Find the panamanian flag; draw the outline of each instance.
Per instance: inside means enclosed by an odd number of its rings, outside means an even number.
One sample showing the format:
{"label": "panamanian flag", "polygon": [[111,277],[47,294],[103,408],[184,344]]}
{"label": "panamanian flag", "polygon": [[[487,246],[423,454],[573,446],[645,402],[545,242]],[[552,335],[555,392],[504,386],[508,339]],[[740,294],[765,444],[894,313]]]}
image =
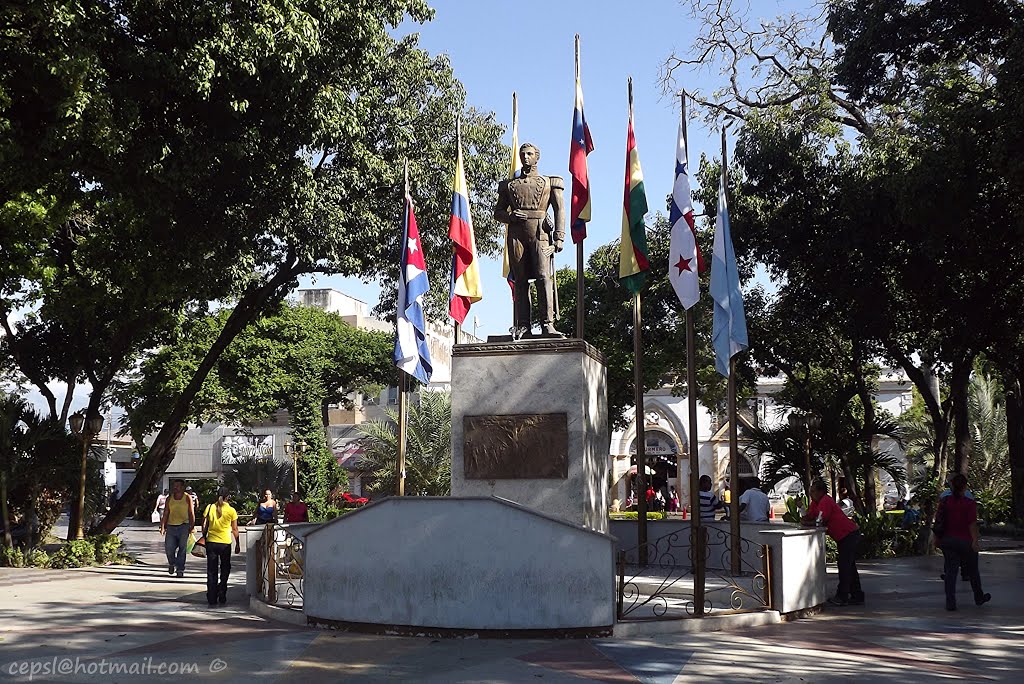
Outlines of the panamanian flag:
{"label": "panamanian flag", "polygon": [[397,367],[424,384],[429,382],[433,370],[426,338],[426,326],[423,308],[423,299],[429,288],[426,266],[411,197],[407,192],[405,201],[403,246],[397,296],[396,335],[394,361]]}

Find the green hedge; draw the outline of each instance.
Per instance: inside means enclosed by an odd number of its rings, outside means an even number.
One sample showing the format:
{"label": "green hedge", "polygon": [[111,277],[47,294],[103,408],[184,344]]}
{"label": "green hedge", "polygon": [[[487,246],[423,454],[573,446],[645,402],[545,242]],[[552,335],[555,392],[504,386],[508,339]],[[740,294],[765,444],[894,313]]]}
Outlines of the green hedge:
{"label": "green hedge", "polygon": [[[629,511],[625,512],[615,513],[610,514],[610,518],[614,520],[638,520],[638,512],[634,511]],[[661,520],[666,518],[666,514],[661,512],[647,512],[646,516],[647,520]]]}

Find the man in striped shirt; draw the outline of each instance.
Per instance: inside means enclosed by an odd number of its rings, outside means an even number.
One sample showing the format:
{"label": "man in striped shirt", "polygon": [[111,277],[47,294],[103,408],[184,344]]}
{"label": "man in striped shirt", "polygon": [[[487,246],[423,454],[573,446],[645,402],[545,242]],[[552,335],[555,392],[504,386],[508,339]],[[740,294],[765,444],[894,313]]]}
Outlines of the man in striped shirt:
{"label": "man in striped shirt", "polygon": [[712,487],[712,481],[709,475],[702,475],[700,479],[700,521],[714,521],[716,518],[716,511],[725,508],[725,504],[711,491]]}

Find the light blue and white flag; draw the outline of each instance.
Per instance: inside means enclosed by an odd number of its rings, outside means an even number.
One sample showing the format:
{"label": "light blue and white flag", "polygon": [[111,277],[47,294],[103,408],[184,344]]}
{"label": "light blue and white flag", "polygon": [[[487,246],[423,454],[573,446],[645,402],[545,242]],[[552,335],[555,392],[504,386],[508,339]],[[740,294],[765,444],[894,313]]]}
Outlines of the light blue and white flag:
{"label": "light blue and white flag", "polygon": [[729,377],[729,359],[748,348],[748,339],[738,271],[731,237],[727,203],[724,168],[725,160],[723,154],[723,171],[720,181],[711,271],[710,292],[714,301],[713,322],[713,341],[716,357],[716,370],[725,377]]}

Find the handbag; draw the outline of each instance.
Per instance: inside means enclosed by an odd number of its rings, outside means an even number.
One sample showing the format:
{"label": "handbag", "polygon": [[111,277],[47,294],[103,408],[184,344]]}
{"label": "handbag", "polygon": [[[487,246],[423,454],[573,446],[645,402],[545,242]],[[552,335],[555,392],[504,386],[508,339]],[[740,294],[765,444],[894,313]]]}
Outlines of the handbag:
{"label": "handbag", "polygon": [[151,523],[160,523],[161,519],[161,515],[158,510],[154,510],[151,514]]}
{"label": "handbag", "polygon": [[205,558],[207,554],[205,546],[206,542],[205,536],[196,539],[191,550],[191,555],[200,558]]}

